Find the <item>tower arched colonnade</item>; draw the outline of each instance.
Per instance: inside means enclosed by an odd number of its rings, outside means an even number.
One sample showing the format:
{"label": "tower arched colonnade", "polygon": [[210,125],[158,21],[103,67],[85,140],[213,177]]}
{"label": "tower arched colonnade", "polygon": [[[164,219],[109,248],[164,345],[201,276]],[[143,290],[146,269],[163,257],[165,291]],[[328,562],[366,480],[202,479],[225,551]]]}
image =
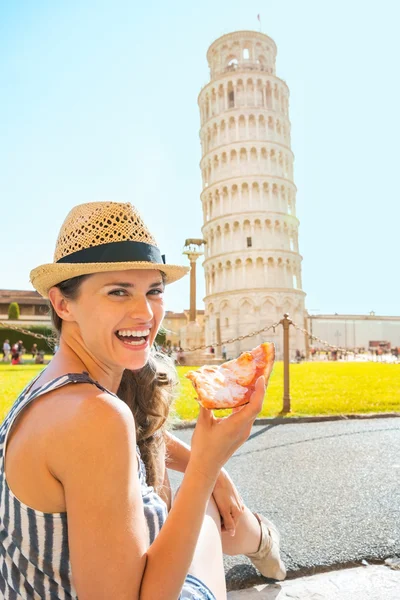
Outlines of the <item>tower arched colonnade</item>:
{"label": "tower arched colonnade", "polygon": [[[303,327],[304,294],[301,290],[293,291],[288,294],[283,290],[276,289],[270,294],[251,289],[241,290],[236,294],[230,294],[227,298],[223,292],[215,295],[212,301],[207,303],[205,309],[205,318],[206,344],[216,344],[217,318],[219,322],[222,341],[248,334],[279,322],[282,318],[284,313],[288,313],[294,322]],[[283,350],[283,334],[282,327],[278,326],[275,330],[271,329],[267,332],[225,345],[228,359],[237,357],[243,351],[250,350],[260,343],[271,341],[275,344],[277,357],[281,357]],[[292,349],[302,348],[304,341],[304,336],[292,327],[290,331],[290,345]]]}
{"label": "tower arched colonnade", "polygon": [[298,243],[298,222],[297,218],[279,213],[271,213],[267,219],[263,213],[226,216],[222,219],[217,219],[202,228],[207,238],[207,243],[205,247],[205,259],[238,251],[243,253],[243,246],[247,253],[257,250],[264,252],[271,250],[283,250],[296,253],[300,257]]}
{"label": "tower arched colonnade", "polygon": [[210,295],[228,291],[248,290],[249,282],[251,287],[265,289],[267,285],[270,290],[279,288],[292,291],[301,288],[301,263],[295,253],[279,253],[279,251],[271,251],[262,255],[256,251],[245,259],[240,252],[232,253],[229,258],[223,256],[205,261],[204,266],[206,285],[206,294]]}
{"label": "tower arched colonnade", "polygon": [[202,159],[201,164],[203,183],[203,187],[208,187],[216,182],[223,181],[232,177],[251,175],[275,175],[284,179],[293,179],[293,156],[291,151],[274,144],[262,144],[246,143],[237,148],[221,148],[218,153],[207,155]]}
{"label": "tower arched colonnade", "polygon": [[205,225],[211,220],[219,217],[260,210],[285,213],[291,217],[295,217],[295,199],[296,187],[290,180],[284,181],[276,177],[269,176],[267,181],[265,175],[262,179],[254,178],[253,180],[246,178],[242,181],[235,181],[228,185],[215,185],[209,188],[205,188],[201,195],[204,221]]}
{"label": "tower arched colonnade", "polygon": [[239,74],[234,77],[225,76],[224,80],[219,82],[211,82],[201,90],[198,99],[202,127],[212,118],[219,115],[226,114],[229,109],[237,109],[247,107],[258,107],[288,116],[289,112],[288,106],[289,96],[289,91],[286,84],[282,80],[272,76],[245,77]]}
{"label": "tower arched colonnade", "polygon": [[201,130],[200,137],[202,146],[203,156],[221,146],[250,139],[260,141],[276,142],[290,147],[290,123],[288,119],[271,112],[259,111],[257,112],[242,113],[238,115],[233,114],[215,118]]}

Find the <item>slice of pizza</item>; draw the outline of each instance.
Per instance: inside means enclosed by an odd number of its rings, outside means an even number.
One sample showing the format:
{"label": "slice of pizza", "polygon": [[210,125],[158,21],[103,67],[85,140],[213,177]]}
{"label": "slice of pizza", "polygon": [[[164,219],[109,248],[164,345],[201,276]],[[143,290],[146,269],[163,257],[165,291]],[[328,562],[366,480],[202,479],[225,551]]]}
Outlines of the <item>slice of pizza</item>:
{"label": "slice of pizza", "polygon": [[258,378],[263,374],[267,383],[273,367],[275,356],[275,348],[273,343],[263,343],[249,352],[244,352],[236,359],[224,363],[218,366],[202,366],[198,370],[186,372],[186,377],[190,379],[198,395],[197,401],[206,409],[213,409],[234,408],[248,403],[253,392]]}

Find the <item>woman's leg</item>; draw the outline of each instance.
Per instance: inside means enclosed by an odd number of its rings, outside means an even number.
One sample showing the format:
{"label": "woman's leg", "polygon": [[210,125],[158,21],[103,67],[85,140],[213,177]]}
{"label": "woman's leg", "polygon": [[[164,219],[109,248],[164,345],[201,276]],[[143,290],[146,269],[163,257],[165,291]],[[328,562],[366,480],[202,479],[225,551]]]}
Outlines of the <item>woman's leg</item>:
{"label": "woman's leg", "polygon": [[198,540],[193,560],[188,573],[193,575],[206,584],[209,589],[213,592],[217,600],[226,600],[226,588],[221,537],[221,524],[219,512],[214,500],[211,496]]}
{"label": "woman's leg", "polygon": [[[259,547],[261,539],[261,531],[259,522],[253,513],[246,506],[236,525],[235,536],[231,536],[226,532],[221,532],[221,536],[223,553],[229,555],[249,554],[257,551]],[[167,505],[169,511],[171,506],[172,493],[167,469],[165,469],[163,485],[159,490],[159,494],[163,498]],[[213,502],[219,516],[219,513],[214,501]]]}
{"label": "woman's leg", "polygon": [[236,525],[235,534],[233,537],[227,532],[223,531],[221,535],[222,543],[223,553],[229,555],[248,554],[257,552],[261,541],[261,531],[260,524],[254,514],[245,506],[244,512],[241,515]]}

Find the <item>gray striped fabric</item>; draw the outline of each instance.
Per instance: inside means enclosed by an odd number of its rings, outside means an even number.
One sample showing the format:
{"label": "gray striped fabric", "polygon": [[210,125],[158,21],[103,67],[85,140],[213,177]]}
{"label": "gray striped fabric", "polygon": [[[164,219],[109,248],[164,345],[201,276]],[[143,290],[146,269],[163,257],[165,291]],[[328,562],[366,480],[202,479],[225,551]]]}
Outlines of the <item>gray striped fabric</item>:
{"label": "gray striped fabric", "polygon": [[[5,476],[5,450],[8,434],[16,417],[31,402],[40,395],[71,383],[92,383],[104,391],[111,393],[89,377],[87,373],[65,375],[50,381],[31,393],[29,392],[37,378],[26,387],[15,402],[0,428],[0,598],[7,600],[24,599],[66,600],[78,598],[74,587],[69,556],[67,518],[67,513],[43,513],[24,504],[17,499],[8,486]],[[164,502],[146,482],[145,468],[137,448],[140,466],[139,475],[145,515],[149,531],[150,545],[154,540],[167,516],[167,508]]]}

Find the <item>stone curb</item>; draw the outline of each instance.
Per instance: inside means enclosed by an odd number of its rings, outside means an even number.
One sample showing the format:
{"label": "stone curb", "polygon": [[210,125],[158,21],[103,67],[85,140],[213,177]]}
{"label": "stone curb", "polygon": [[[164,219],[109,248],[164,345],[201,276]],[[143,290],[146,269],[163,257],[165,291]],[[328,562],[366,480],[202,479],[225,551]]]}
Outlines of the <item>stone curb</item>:
{"label": "stone curb", "polygon": [[[273,582],[280,585],[298,581],[298,580],[310,578],[316,576],[328,576],[336,573],[358,568],[359,570],[371,567],[378,567],[383,568],[389,572],[390,562],[394,561],[398,562],[400,560],[395,557],[383,560],[380,558],[359,559],[345,562],[334,562],[330,564],[320,565],[316,565],[308,567],[301,567],[297,569],[288,570],[284,582],[275,581],[265,578],[259,574],[256,575],[252,574],[237,581],[233,581],[227,580],[228,599],[236,592],[243,592],[252,590],[256,587],[265,585],[268,582]],[[398,571],[400,567],[396,566],[392,569]],[[309,597],[304,596],[304,600]]]}
{"label": "stone curb", "polygon": [[349,600],[399,600],[400,572],[395,570],[391,570],[382,564],[371,564],[365,563],[365,566],[346,567],[309,575],[294,579],[287,579],[282,582],[266,583],[264,582],[245,589],[228,591],[227,600],[265,600],[304,599]]}
{"label": "stone curb", "polygon": [[[355,413],[335,415],[328,415],[296,417],[283,417],[259,418],[255,420],[255,425],[282,425],[303,423],[322,422],[332,421],[353,420],[392,418],[400,417],[400,412],[395,412],[393,413]],[[172,423],[172,429],[177,430],[194,428],[197,422],[193,420],[191,421],[179,421],[175,423]]]}

